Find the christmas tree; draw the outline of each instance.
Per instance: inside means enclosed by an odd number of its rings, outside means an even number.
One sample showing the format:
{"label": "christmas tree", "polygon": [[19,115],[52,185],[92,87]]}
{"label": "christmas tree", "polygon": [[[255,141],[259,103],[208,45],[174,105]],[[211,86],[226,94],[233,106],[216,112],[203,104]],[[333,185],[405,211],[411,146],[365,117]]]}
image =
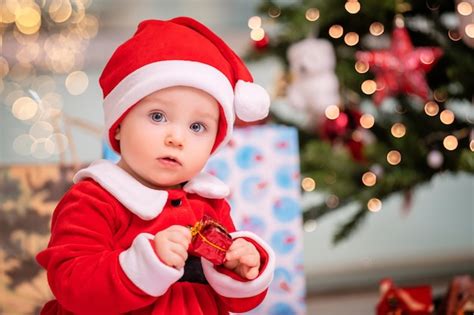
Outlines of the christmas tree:
{"label": "christmas tree", "polygon": [[[274,121],[298,126],[300,133],[302,188],[309,192],[318,187],[318,191],[324,192],[325,200],[319,204],[313,204],[304,211],[305,223],[310,224],[322,216],[355,202],[359,209],[335,232],[334,239],[336,243],[349,236],[371,211],[381,210],[383,199],[395,193],[403,193],[408,205],[413,187],[427,182],[440,172],[474,172],[474,139],[472,105],[474,86],[474,49],[473,1],[461,0],[456,2],[443,0],[414,1],[370,0],[359,2],[355,0],[320,1],[316,0],[282,1],[263,0],[259,8],[259,15],[248,20],[254,45],[246,57],[251,61],[273,56],[283,64],[284,72],[275,85],[275,103],[285,103],[292,115],[275,107],[271,115]],[[300,115],[304,119],[292,119]]]}

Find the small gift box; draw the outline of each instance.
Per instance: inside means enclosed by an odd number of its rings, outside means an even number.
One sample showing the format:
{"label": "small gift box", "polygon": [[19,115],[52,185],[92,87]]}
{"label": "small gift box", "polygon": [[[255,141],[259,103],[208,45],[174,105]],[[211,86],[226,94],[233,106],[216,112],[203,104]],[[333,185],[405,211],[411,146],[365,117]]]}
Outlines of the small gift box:
{"label": "small gift box", "polygon": [[226,253],[232,243],[232,238],[224,227],[209,217],[205,217],[194,225],[191,229],[191,231],[193,238],[188,252],[192,255],[203,257],[210,261],[215,265],[219,265],[224,262]]}
{"label": "small gift box", "polygon": [[387,278],[382,280],[380,284],[380,299],[376,309],[376,315],[428,315],[433,313],[434,307],[432,301],[431,286],[406,287],[402,288],[396,286],[391,279]]}
{"label": "small gift box", "polygon": [[438,314],[446,314],[450,315],[459,314],[474,314],[474,279],[469,275],[464,275],[460,276],[455,276],[451,282],[446,295],[442,303]]}

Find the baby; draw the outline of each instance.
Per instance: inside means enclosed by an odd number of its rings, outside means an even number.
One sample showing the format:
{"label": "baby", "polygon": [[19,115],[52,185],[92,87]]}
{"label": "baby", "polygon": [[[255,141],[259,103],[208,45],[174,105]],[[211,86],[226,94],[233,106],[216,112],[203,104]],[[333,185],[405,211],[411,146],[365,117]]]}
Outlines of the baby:
{"label": "baby", "polygon": [[[267,116],[270,100],[265,90],[254,83],[251,75],[239,57],[215,34],[203,25],[190,18],[182,17],[167,21],[151,20],[141,22],[135,34],[115,51],[102,73],[100,82],[104,95],[104,108],[107,142],[121,157],[117,164],[100,159],[74,176],[74,184],[59,203],[53,214],[50,241],[47,249],[38,254],[37,260],[47,271],[49,284],[56,298],[45,305],[40,314],[224,314],[251,310],[262,302],[273,277],[275,257],[267,243],[251,232],[236,231],[230,215],[230,208],[225,199],[230,190],[218,179],[201,171],[212,154],[228,142],[232,133],[235,115],[245,121],[257,121]],[[223,263],[216,265],[205,258],[191,255],[189,250],[193,237],[190,228],[205,218],[210,218],[229,232],[232,238]]]}

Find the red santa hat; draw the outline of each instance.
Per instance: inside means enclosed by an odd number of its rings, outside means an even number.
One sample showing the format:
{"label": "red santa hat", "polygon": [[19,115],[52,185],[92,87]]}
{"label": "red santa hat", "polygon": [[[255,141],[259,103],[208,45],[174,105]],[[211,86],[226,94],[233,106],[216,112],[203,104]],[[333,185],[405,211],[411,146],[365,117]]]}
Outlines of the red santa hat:
{"label": "red santa hat", "polygon": [[128,40],[116,49],[105,67],[99,80],[104,95],[104,114],[107,133],[106,137],[113,150],[120,154],[120,146],[115,137],[116,129],[127,113],[139,100],[158,90],[173,86],[186,86],[201,89],[214,97],[220,105],[219,127],[213,151],[227,143],[232,134],[235,115],[244,121],[255,121],[265,118],[268,114],[270,99],[265,89],[254,83],[252,76],[242,61],[223,40],[205,26],[193,19],[186,17],[179,17],[167,21],[155,20],[147,20],[140,23],[135,34]]}

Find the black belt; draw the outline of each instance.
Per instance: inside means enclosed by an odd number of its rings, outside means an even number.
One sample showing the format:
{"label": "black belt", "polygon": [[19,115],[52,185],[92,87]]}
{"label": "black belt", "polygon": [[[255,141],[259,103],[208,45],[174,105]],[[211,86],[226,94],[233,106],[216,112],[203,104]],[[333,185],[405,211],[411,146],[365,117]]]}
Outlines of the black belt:
{"label": "black belt", "polygon": [[204,275],[200,257],[193,256],[189,255],[185,263],[183,276],[177,281],[180,282],[191,282],[204,284],[208,284],[208,283]]}

